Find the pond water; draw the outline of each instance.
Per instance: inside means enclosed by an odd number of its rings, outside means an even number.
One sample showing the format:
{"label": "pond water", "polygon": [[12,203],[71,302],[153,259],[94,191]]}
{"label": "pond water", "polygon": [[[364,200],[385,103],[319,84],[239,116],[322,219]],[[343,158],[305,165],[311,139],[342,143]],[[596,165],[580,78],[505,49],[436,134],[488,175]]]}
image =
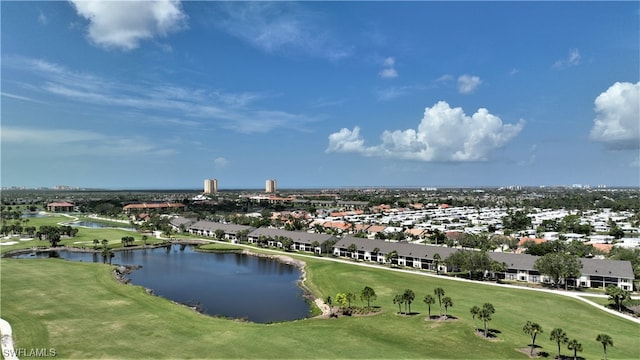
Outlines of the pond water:
{"label": "pond water", "polygon": [[114,228],[126,230],[130,230],[132,231],[136,229],[129,227],[122,226],[124,227],[110,225],[88,221],[75,221],[67,224],[67,225],[75,227],[96,228]]}
{"label": "pond water", "polygon": [[[141,269],[136,270],[127,276],[133,284],[153,289],[155,294],[180,303],[199,307],[204,314],[234,318],[242,318],[259,323],[266,323],[301,319],[308,316],[310,309],[309,304],[304,300],[302,289],[296,284],[301,277],[301,271],[293,265],[284,264],[272,259],[234,253],[209,253],[197,252],[190,246],[173,245],[167,248],[161,248],[117,251],[112,261],[116,264],[141,265]],[[70,252],[65,250],[59,250],[58,256],[73,261],[102,262],[102,257],[95,253]],[[19,255],[18,258],[49,257],[55,254],[45,253]]]}
{"label": "pond water", "polygon": [[21,218],[39,218],[44,217],[47,215],[39,212],[24,212],[21,216]]}

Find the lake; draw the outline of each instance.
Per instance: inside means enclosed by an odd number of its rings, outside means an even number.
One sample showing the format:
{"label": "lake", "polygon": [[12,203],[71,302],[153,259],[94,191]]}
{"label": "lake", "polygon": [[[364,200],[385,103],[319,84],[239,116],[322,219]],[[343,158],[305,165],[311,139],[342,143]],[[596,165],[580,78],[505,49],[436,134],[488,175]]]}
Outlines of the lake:
{"label": "lake", "polygon": [[125,227],[123,223],[123,227],[116,226],[100,223],[88,221],[73,221],[75,222],[70,222],[66,224],[66,225],[74,227],[96,228],[104,228],[119,229],[131,231],[135,231],[137,229],[130,227]]}
{"label": "lake", "polygon": [[[301,272],[297,267],[266,258],[235,253],[210,253],[198,252],[191,246],[173,245],[167,248],[156,248],[116,251],[113,264],[142,265],[141,269],[136,270],[127,276],[133,284],[153,289],[154,294],[181,303],[198,307],[204,314],[234,318],[240,318],[259,323],[287,321],[305,318],[309,315],[310,307],[303,297],[303,292],[297,283],[301,277]],[[100,254],[75,252],[60,250],[58,255],[66,260],[92,262],[103,262]],[[27,254],[16,256],[20,258],[49,257],[49,252],[35,254]]]}

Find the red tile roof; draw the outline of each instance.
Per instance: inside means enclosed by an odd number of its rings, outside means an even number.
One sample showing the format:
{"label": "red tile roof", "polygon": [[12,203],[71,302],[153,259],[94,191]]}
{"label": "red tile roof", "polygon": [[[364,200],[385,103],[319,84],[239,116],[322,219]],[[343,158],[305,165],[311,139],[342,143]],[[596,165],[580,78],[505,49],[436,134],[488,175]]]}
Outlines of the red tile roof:
{"label": "red tile roof", "polygon": [[54,202],[48,204],[47,207],[72,207],[75,205],[68,202]]}

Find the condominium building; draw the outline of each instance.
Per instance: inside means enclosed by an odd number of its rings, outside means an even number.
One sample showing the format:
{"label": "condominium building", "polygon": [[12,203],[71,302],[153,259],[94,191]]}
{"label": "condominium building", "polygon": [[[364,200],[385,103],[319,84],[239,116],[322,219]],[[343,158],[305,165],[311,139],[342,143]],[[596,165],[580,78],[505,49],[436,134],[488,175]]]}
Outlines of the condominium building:
{"label": "condominium building", "polygon": [[218,188],[217,179],[205,179],[204,182],[204,193],[207,194],[216,193],[218,192]]}
{"label": "condominium building", "polygon": [[269,179],[267,180],[266,181],[265,188],[265,192],[268,193],[276,193],[277,189],[277,183],[275,179]]}

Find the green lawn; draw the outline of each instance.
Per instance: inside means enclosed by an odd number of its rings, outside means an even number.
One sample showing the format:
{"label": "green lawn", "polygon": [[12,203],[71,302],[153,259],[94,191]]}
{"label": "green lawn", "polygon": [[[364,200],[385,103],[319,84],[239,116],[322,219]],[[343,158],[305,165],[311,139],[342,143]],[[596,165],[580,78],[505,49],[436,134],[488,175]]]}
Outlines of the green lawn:
{"label": "green lawn", "polygon": [[198,251],[211,252],[239,252],[243,250],[243,248],[232,244],[220,243],[209,243],[211,244],[207,244],[199,245],[197,248]]}
{"label": "green lawn", "polygon": [[[545,331],[536,342],[553,356],[556,350],[548,335],[553,327],[562,327],[570,338],[577,338],[585,349],[578,355],[588,359],[602,359],[602,347],[595,340],[597,333],[609,333],[615,345],[607,350],[611,359],[640,359],[640,325],[612,316],[579,301],[549,294],[456,282],[449,280],[330,262],[312,258],[303,258],[307,263],[308,286],[319,296],[334,295],[338,292],[358,292],[365,286],[371,286],[379,297],[372,305],[381,306],[383,311],[379,315],[330,319],[309,319],[277,324],[254,324],[214,318],[199,314],[161,298],[147,295],[141,287],[120,284],[112,278],[109,266],[52,259],[1,259],[0,315],[13,325],[16,347],[27,348],[54,347],[61,358],[385,358],[484,358],[528,358],[515,350],[527,346],[529,338],[520,330],[527,319],[540,323]],[[427,307],[421,302],[425,294],[432,294],[434,287],[442,287],[455,303],[448,313],[458,318],[448,322],[425,321]],[[475,335],[469,307],[492,302],[497,309],[489,328],[500,330],[497,341],[487,341]],[[420,313],[414,316],[399,316],[391,298],[406,288],[412,289],[417,295],[412,310]],[[255,295],[255,304],[260,307],[260,294]],[[431,308],[433,313],[439,312],[437,304]],[[565,347],[561,353],[572,355]]]}
{"label": "green lawn", "polygon": [[[78,232],[76,236],[72,238],[65,238],[64,236],[59,244],[70,247],[93,249],[93,239],[103,240],[108,239],[110,248],[117,248],[122,247],[121,239],[125,236],[133,236],[135,240],[134,245],[144,245],[141,233],[114,228],[88,228],[78,227]],[[76,217],[80,220],[103,223],[117,227],[130,227],[129,224],[114,222],[108,222],[80,216],[74,216],[70,217],[57,214],[52,214],[48,216],[36,218],[31,218],[25,226],[34,226],[37,228],[44,225],[57,226],[61,223],[66,223],[71,221]],[[10,241],[18,243],[13,245],[0,245],[0,254],[19,249],[35,247],[47,247],[51,244],[48,241],[35,239],[24,241],[17,237],[7,240],[1,240],[4,242]],[[162,240],[149,236],[148,235],[147,244],[154,244],[162,242]]]}

